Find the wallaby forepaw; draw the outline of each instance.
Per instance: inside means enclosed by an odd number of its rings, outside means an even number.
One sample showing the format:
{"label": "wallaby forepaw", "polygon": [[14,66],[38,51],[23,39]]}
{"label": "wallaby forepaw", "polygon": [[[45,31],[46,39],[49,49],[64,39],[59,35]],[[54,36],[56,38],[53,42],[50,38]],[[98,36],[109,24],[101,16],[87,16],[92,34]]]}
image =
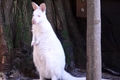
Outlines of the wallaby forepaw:
{"label": "wallaby forepaw", "polygon": [[32,46],[36,43],[32,41],[31,43],[31,47]]}
{"label": "wallaby forepaw", "polygon": [[35,43],[36,47],[39,43],[39,41],[36,41]]}

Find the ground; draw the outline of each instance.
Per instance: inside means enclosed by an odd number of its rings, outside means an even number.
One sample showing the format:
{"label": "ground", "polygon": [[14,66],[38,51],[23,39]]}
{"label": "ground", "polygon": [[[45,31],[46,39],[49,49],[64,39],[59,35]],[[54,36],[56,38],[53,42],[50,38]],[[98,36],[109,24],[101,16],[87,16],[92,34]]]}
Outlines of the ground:
{"label": "ground", "polygon": [[112,80],[120,80],[120,76],[116,76],[108,73],[102,73],[102,77],[105,78]]}
{"label": "ground", "polygon": [[[0,75],[0,80],[33,80],[32,78],[26,77],[23,76],[25,75],[21,75],[18,71],[14,71],[14,73],[12,73],[9,77],[9,78],[5,76],[7,75],[3,75],[5,74],[1,72]],[[120,80],[120,76],[116,76],[108,73],[103,72],[102,74],[102,78],[106,79],[115,80]],[[84,70],[79,70],[77,69],[73,71],[72,74],[72,75],[81,77],[85,77],[86,73],[85,75]],[[39,79],[34,79],[34,80],[38,80]],[[78,71],[79,71],[79,72],[78,73]],[[8,79],[5,79],[6,78]]]}

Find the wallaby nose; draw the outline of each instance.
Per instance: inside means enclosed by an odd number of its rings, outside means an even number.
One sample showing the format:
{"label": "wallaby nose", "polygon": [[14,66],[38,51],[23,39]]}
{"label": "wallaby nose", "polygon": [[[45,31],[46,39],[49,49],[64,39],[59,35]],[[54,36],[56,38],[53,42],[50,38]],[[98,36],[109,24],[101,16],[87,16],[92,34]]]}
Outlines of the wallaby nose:
{"label": "wallaby nose", "polygon": [[35,24],[35,20],[32,20],[32,24]]}

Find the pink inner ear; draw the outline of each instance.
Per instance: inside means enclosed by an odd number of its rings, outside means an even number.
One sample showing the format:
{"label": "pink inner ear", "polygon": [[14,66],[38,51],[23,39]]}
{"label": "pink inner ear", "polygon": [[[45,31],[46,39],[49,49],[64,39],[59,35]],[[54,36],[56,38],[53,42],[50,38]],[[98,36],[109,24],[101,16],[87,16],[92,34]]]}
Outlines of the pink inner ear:
{"label": "pink inner ear", "polygon": [[43,13],[46,9],[46,7],[45,3],[42,3],[40,6],[40,7]]}
{"label": "pink inner ear", "polygon": [[39,7],[36,3],[32,2],[32,6],[35,11],[38,7]]}

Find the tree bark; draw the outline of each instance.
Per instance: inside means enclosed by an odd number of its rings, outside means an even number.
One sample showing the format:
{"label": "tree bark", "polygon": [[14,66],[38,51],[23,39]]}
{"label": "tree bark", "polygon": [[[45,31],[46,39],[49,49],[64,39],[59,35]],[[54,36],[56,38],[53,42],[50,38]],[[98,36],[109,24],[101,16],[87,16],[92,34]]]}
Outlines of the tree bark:
{"label": "tree bark", "polygon": [[87,80],[101,80],[101,19],[100,12],[101,14],[100,9],[100,1],[98,0],[88,0],[87,3]]}
{"label": "tree bark", "polygon": [[73,5],[70,4],[74,4],[69,1],[71,0],[63,0],[64,7],[65,11],[65,15],[67,26],[68,31],[70,36],[69,36],[72,42],[73,46],[73,52],[75,59],[75,63],[77,66],[85,69],[86,61],[86,56],[85,52],[86,54],[84,46],[85,45],[85,41],[81,34],[82,33],[78,30],[80,30],[80,26],[78,26],[77,20],[75,15],[73,14],[72,7]]}
{"label": "tree bark", "polygon": [[7,67],[6,69],[5,66],[4,67],[1,62],[0,64],[1,66],[2,65],[2,71],[3,70],[7,71],[10,70],[10,62],[9,64],[10,60],[10,52],[13,48],[12,39],[12,29],[13,25],[12,27],[13,23],[13,16],[12,11],[13,5],[12,7],[13,3],[12,4],[13,0],[5,1],[7,0],[0,0],[0,26],[1,32],[0,33],[1,37],[1,41],[0,44],[2,44],[0,50],[4,50],[6,51],[2,51],[5,53],[0,52],[0,54],[5,54],[0,56],[2,57],[0,57],[2,60],[4,56],[5,59],[6,57],[6,61],[4,61],[4,65],[6,65]]}
{"label": "tree bark", "polygon": [[[10,70],[15,69],[19,70],[19,72],[20,72],[27,76],[35,77],[36,75],[34,71],[35,70],[32,60],[32,53],[30,44],[31,42],[31,23],[32,11],[31,0],[0,0],[0,40],[0,66],[2,65],[1,71],[9,72]],[[30,65],[29,67],[27,66]],[[3,64],[4,62],[4,66]],[[34,67],[34,70],[33,69]]]}
{"label": "tree bark", "polygon": [[0,29],[0,72],[4,71],[4,65],[6,61],[6,57],[5,54],[7,53],[6,42],[4,39],[3,32],[3,28],[1,24]]}

